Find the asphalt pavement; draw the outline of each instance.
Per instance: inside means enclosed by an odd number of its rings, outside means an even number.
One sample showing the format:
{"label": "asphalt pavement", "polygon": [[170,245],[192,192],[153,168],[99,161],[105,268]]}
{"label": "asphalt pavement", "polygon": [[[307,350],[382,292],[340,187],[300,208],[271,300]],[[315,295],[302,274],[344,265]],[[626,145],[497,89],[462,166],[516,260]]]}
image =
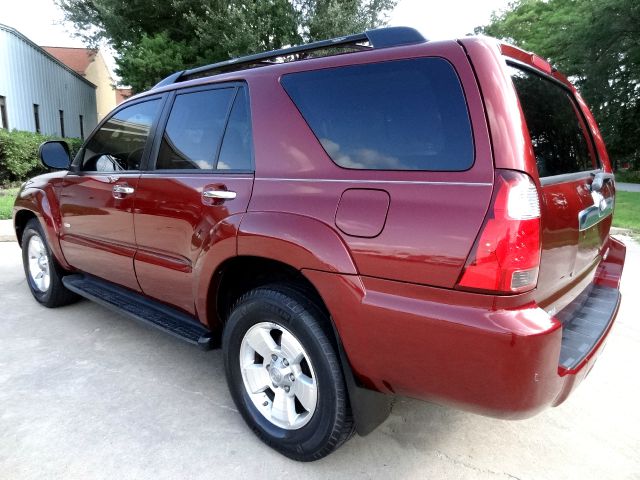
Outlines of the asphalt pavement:
{"label": "asphalt pavement", "polygon": [[606,348],[587,379],[563,405],[523,421],[502,421],[408,399],[399,399],[390,418],[372,434],[363,438],[357,436],[327,458],[308,464],[293,462],[263,445],[244,424],[227,391],[220,351],[205,352],[87,301],[50,311],[33,301],[25,282],[17,243],[0,243],[0,480],[91,479],[344,479],[377,478],[402,479],[616,479],[640,479],[640,379],[638,357],[640,350],[640,246],[627,238],[628,254],[622,287],[624,300]]}

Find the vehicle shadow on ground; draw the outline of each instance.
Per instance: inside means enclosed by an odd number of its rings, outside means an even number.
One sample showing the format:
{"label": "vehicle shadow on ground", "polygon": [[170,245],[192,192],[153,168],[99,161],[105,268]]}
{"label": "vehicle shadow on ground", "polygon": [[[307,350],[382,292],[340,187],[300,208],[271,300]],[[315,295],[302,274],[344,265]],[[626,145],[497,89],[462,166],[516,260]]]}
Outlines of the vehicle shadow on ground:
{"label": "vehicle shadow on ground", "polygon": [[[153,378],[155,385],[168,385],[184,394],[205,399],[199,421],[218,425],[221,418],[232,422],[238,433],[254,441],[254,435],[245,425],[232,400],[227,388],[221,349],[205,352],[155,329],[85,300],[76,304],[57,311],[61,313],[65,310],[84,312],[80,315],[64,315],[74,317],[75,328],[92,332],[94,348],[98,351],[108,350],[111,357],[123,358],[132,354],[137,358],[128,360],[135,363],[136,377]],[[323,460],[308,465],[316,465],[346,461],[352,462],[361,456],[370,460],[379,456],[382,449],[388,449],[390,442],[410,456],[414,449],[437,449],[439,440],[456,430],[456,424],[468,421],[469,414],[445,407],[396,396],[391,415],[379,428],[365,438],[356,436],[335,453]],[[262,460],[271,460],[275,457],[285,462],[290,462],[257,440]],[[133,374],[126,365],[118,372],[125,375]],[[402,460],[402,455],[394,457],[393,464],[397,467]]]}

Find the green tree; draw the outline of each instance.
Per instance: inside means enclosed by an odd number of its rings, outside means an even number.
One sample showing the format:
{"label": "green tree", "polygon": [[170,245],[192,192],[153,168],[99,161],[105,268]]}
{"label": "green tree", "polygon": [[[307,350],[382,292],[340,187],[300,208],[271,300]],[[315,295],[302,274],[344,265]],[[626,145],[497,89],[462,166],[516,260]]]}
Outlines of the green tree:
{"label": "green tree", "polygon": [[600,125],[610,153],[614,160],[628,159],[636,162],[636,168],[640,159],[640,41],[640,2],[632,0],[518,0],[509,5],[506,11],[493,14],[489,25],[477,28],[475,33],[481,33],[503,39],[548,58],[575,83],[591,107]]}
{"label": "green tree", "polygon": [[167,0],[56,0],[65,14],[65,19],[73,24],[87,44],[94,45],[104,40],[117,51],[117,72],[125,83],[130,84],[136,92],[147,89],[173,71],[262,51],[270,50],[314,40],[349,34],[384,25],[389,11],[396,5],[396,0]]}

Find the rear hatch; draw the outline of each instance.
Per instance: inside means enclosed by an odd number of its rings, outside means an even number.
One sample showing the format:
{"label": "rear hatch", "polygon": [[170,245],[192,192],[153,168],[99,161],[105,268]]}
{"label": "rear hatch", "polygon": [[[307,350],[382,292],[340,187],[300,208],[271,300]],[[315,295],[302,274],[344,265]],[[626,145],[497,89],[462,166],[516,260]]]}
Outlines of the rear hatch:
{"label": "rear hatch", "polygon": [[615,195],[613,178],[608,164],[599,157],[595,142],[584,114],[572,90],[561,82],[529,66],[509,62],[508,67],[528,129],[540,182],[542,227],[541,238],[541,257],[536,298],[539,305],[554,312],[562,309],[580,293],[579,285],[584,285],[591,280],[604,254],[611,224]]}

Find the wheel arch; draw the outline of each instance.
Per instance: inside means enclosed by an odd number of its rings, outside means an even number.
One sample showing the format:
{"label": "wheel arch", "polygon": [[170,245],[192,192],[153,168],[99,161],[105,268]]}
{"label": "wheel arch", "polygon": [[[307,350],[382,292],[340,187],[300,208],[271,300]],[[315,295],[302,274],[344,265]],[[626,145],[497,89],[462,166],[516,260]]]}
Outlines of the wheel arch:
{"label": "wheel arch", "polygon": [[29,220],[33,218],[37,218],[43,229],[47,241],[56,260],[63,268],[67,269],[71,268],[66,261],[62,252],[59,241],[59,237],[61,221],[57,200],[53,191],[33,188],[29,188],[21,192],[16,201],[14,209],[14,228],[20,247],[24,229]]}
{"label": "wheel arch", "polygon": [[217,292],[220,287],[222,273],[230,271],[228,267],[237,263],[235,270],[244,271],[247,277],[257,276],[251,271],[268,272],[276,272],[280,278],[296,276],[304,284],[304,276],[301,272],[306,269],[349,274],[357,274],[356,266],[346,245],[337,232],[321,221],[301,215],[275,212],[249,212],[231,216],[216,225],[210,237],[216,241],[204,249],[196,265],[197,277],[194,284],[197,314],[200,321],[215,330],[223,323],[225,312],[218,309]]}
{"label": "wheel arch", "polygon": [[37,215],[31,210],[27,209],[17,209],[14,214],[14,227],[15,233],[18,243],[21,248],[22,244],[22,237],[26,226],[29,221],[33,219],[39,219]]}

